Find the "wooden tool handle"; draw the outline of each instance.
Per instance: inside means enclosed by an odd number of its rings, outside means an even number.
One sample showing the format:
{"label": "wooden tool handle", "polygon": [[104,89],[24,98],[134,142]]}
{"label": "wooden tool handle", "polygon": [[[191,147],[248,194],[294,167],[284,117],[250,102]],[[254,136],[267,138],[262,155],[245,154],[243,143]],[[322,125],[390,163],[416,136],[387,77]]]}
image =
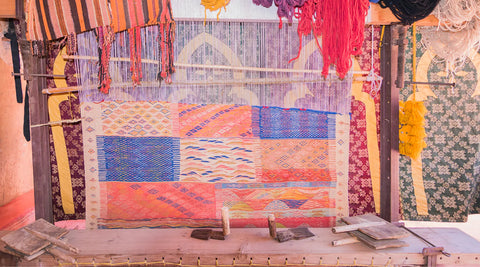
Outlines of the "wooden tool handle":
{"label": "wooden tool handle", "polygon": [[222,225],[223,231],[223,235],[226,236],[230,234],[230,229],[229,212],[229,208],[227,207],[223,207],[221,210]]}
{"label": "wooden tool handle", "polygon": [[350,238],[345,238],[337,240],[332,241],[332,245],[335,246],[339,246],[349,244],[361,242],[355,237],[348,237]]}
{"label": "wooden tool handle", "polygon": [[275,218],[274,214],[269,214],[268,217],[268,223],[270,236],[274,239],[278,238],[277,237],[276,228]]}

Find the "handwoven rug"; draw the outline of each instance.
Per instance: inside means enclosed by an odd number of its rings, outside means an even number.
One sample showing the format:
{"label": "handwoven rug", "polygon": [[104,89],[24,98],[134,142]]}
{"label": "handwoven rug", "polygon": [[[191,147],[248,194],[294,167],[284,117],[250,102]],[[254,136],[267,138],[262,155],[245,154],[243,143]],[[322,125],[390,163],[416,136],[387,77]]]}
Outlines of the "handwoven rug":
{"label": "handwoven rug", "polygon": [[[52,183],[52,208],[54,221],[84,219],[85,215],[85,176],[83,152],[83,146],[82,127],[80,123],[65,124],[50,128],[50,159]],[[48,88],[52,88],[76,85],[76,72],[73,60],[64,61],[62,57],[62,52],[65,52],[64,43],[60,42],[54,42],[47,60],[47,71],[49,74],[66,75],[66,79],[47,79],[47,84]],[[80,109],[80,102],[78,97],[78,93],[66,93],[49,95],[49,113],[50,121],[69,120],[81,118]],[[70,191],[72,194],[67,196],[61,193],[66,191]],[[67,190],[64,188],[72,188]]]}
{"label": "handwoven rug", "polygon": [[268,214],[275,214],[278,222],[287,227],[307,226],[326,227],[333,225],[337,217],[348,216],[348,163],[351,75],[340,81],[334,74],[324,79],[317,68],[322,59],[313,39],[306,40],[299,59],[292,64],[287,62],[298,54],[298,36],[294,27],[278,28],[278,23],[264,22],[217,22],[177,21],[175,48],[176,71],[171,85],[157,79],[159,70],[159,52],[147,48],[158,39],[158,27],[141,28],[142,78],[139,85],[132,85],[129,58],[129,37],[118,33],[112,46],[110,69],[112,81],[109,95],[98,91],[97,42],[93,33],[78,34],[79,58],[76,63],[80,73],[79,77],[85,157],[87,208],[87,228],[184,227],[218,227],[220,223],[220,209],[225,206],[230,208],[232,227],[266,226]]}
{"label": "handwoven rug", "polygon": [[[480,55],[475,52],[473,57],[468,59],[462,68],[455,73],[455,88],[444,86],[417,86],[417,100],[423,99],[427,112],[425,116],[425,126],[427,147],[423,150],[420,161],[416,163],[409,158],[402,156],[400,162],[400,188],[403,216],[407,220],[461,222],[467,220],[468,214],[479,213],[480,209],[479,185],[480,139],[480,101],[480,85],[478,81]],[[422,47],[417,47],[417,71],[416,76],[418,81],[441,82],[447,82],[446,66],[443,61],[430,51]],[[412,75],[412,51],[410,43],[406,52],[406,73]],[[412,87],[406,87],[401,90],[400,100],[405,101],[412,93]],[[425,199],[419,202],[419,191],[423,186],[425,191]],[[421,171],[412,172],[418,164]],[[417,40],[421,40],[422,36],[417,33]]]}
{"label": "handwoven rug", "polygon": [[222,207],[230,207],[231,227],[266,227],[268,214],[274,214],[280,224],[289,227],[307,226],[316,227],[327,227],[333,225],[338,215],[347,211],[345,193],[337,190],[337,180],[343,176],[348,162],[343,156],[348,150],[348,134],[349,116],[320,111],[239,105],[197,104],[183,104],[153,101],[106,101],[98,103],[82,103],[87,190],[87,228],[183,227],[218,227],[220,223],[220,211]]}
{"label": "handwoven rug", "polygon": [[[352,88],[351,115],[350,134],[349,157],[348,197],[349,203],[349,216],[352,216],[375,212],[379,207],[374,204],[379,203],[379,199],[375,200],[375,197],[379,198],[379,190],[377,195],[373,193],[372,180],[380,178],[379,159],[379,126],[380,118],[379,114],[380,110],[380,92],[373,87],[371,82],[362,82],[361,89],[357,92]],[[381,31],[381,27],[367,27],[365,30],[365,37],[362,49],[363,53],[354,59],[354,63],[358,63],[358,68],[364,71],[370,71],[373,65],[375,73],[379,74],[380,68],[379,47]],[[359,86],[358,82],[353,82],[353,88]]]}

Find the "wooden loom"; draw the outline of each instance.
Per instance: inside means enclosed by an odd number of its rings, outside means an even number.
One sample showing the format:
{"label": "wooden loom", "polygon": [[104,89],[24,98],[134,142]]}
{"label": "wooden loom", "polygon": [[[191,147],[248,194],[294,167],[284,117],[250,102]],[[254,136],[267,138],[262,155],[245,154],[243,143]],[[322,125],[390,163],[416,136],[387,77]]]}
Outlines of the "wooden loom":
{"label": "wooden loom", "polygon": [[[71,244],[79,248],[81,253],[75,257],[75,265],[81,266],[142,264],[164,266],[168,265],[185,266],[268,266],[280,266],[299,265],[308,266],[331,265],[361,265],[382,266],[397,264],[424,265],[427,261],[421,252],[426,245],[413,235],[404,239],[411,246],[400,248],[390,249],[378,252],[360,244],[353,244],[337,248],[331,246],[330,242],[338,237],[328,229],[312,229],[316,237],[306,240],[278,243],[271,239],[266,229],[233,229],[228,242],[193,240],[188,237],[191,230],[185,229],[162,230],[138,229],[136,230],[102,230],[88,231],[74,230],[64,236]],[[399,98],[395,95],[396,65],[391,59],[397,60],[398,46],[395,42],[395,26],[387,26],[382,63],[384,72],[390,73],[385,80],[384,91],[388,92],[382,100],[383,107],[386,111],[382,116],[382,136],[386,136],[382,141],[382,177],[388,177],[382,184],[382,217],[390,221],[398,221],[398,199],[392,197],[398,193],[395,170],[398,166],[395,160],[395,149],[392,145],[396,139],[388,137],[395,124],[394,100]],[[442,244],[454,257],[438,257],[437,264],[480,264],[480,244],[459,230],[453,229],[417,229],[415,230],[436,244]],[[48,128],[32,129],[35,179],[36,217],[53,221],[52,215],[49,180],[48,141]],[[47,115],[46,97],[39,92],[45,87],[45,79],[37,78],[32,83],[32,121],[36,123],[46,121]],[[41,265],[69,265],[65,262],[43,254],[33,262],[21,261],[19,266]],[[34,60],[33,68],[41,72],[45,70],[45,59]],[[391,24],[381,21],[374,24]],[[457,244],[451,240],[460,240]],[[4,231],[0,236],[6,235]]]}

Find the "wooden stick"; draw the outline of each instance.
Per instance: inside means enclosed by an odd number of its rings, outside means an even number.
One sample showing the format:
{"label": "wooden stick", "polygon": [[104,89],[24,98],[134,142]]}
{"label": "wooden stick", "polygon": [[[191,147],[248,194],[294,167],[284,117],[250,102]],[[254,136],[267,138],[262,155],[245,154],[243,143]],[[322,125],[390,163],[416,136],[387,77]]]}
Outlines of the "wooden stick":
{"label": "wooden stick", "polygon": [[79,122],[81,122],[81,119],[68,119],[70,120],[66,120],[54,121],[42,124],[37,124],[29,126],[32,127],[30,128],[45,126],[61,126],[63,124],[71,124]]}
{"label": "wooden stick", "polygon": [[[223,80],[201,81],[191,81],[181,80],[173,81],[172,86],[179,86],[183,85],[187,86],[196,85],[227,85],[260,84],[292,84],[296,83],[319,82],[324,82],[327,80],[322,77],[311,79],[300,79],[296,80],[288,79],[270,79],[266,78],[254,79]],[[88,87],[76,86],[72,87],[48,88],[42,89],[42,94],[55,94],[62,93],[75,92],[85,90],[94,89],[98,87],[97,85],[93,85]],[[136,87],[155,86],[159,86],[159,81],[144,81]],[[133,84],[130,82],[125,82],[121,83],[112,83],[110,87],[133,87]],[[366,81],[366,77],[354,77],[352,81]],[[331,82],[339,82],[339,80]]]}
{"label": "wooden stick", "polygon": [[382,225],[386,224],[388,222],[364,222],[366,223],[353,224],[340,226],[334,227],[333,226],[332,231],[333,233],[337,233],[348,232],[357,230],[361,228],[365,228],[370,227]]}
{"label": "wooden stick", "polygon": [[221,210],[222,223],[223,231],[223,235],[226,236],[230,234],[230,230],[229,215],[229,208],[227,207],[223,207]]}
{"label": "wooden stick", "polygon": [[[62,75],[48,74],[29,74],[30,76],[35,77],[43,77],[60,78],[66,78],[66,75]],[[12,76],[22,76],[27,74],[21,73],[17,73],[11,72]]]}
{"label": "wooden stick", "polygon": [[332,245],[335,246],[339,246],[349,244],[361,242],[356,238],[358,237],[352,237],[340,239],[332,241]]}
{"label": "wooden stick", "polygon": [[[192,64],[175,62],[177,63],[174,63],[175,67],[192,68],[199,68],[218,69],[223,70],[246,71],[271,72],[296,73],[316,73],[321,74],[322,70],[296,69],[270,68],[253,67],[243,66],[214,65],[196,64]],[[63,58],[66,59],[70,59],[93,60],[98,60],[98,57],[82,56],[72,56],[64,55]],[[129,62],[131,58],[116,58],[112,57],[109,61],[125,61]],[[160,64],[158,63],[160,62],[156,60],[142,59],[142,63]],[[353,74],[368,75],[370,71],[353,71]]]}
{"label": "wooden stick", "polygon": [[274,214],[269,214],[268,217],[268,224],[270,236],[274,239],[278,238],[277,237],[276,228],[275,218]]}
{"label": "wooden stick", "polygon": [[25,227],[24,229],[30,233],[40,238],[48,241],[57,246],[68,250],[72,252],[77,253],[79,252],[79,249],[69,244],[62,240],[55,238],[43,233],[36,231],[36,230]]}

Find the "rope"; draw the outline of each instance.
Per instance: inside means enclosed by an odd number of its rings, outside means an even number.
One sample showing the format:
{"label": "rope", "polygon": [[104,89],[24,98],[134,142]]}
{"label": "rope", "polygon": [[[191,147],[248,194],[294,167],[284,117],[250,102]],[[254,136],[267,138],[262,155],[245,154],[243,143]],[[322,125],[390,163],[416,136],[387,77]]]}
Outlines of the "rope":
{"label": "rope", "polygon": [[381,0],[378,2],[381,8],[389,8],[395,16],[398,19],[405,25],[410,25],[416,21],[420,20],[426,17],[432,13],[438,4],[440,0]]}
{"label": "rope", "polygon": [[[157,261],[148,261],[146,257],[144,261],[140,261],[134,262],[127,258],[127,261],[114,263],[113,261],[101,263],[94,260],[91,262],[80,262],[76,261],[73,265],[78,266],[126,266],[134,265],[151,266],[173,266],[196,267],[213,267],[246,266],[244,267],[253,266],[279,266],[277,267],[286,266],[341,266],[350,265],[350,263],[344,263],[340,262],[340,258],[337,259],[335,264],[328,263],[323,263],[321,258],[319,263],[307,263],[304,257],[301,263],[289,263],[287,257],[283,263],[272,263],[269,257],[266,263],[254,263],[252,257],[249,263],[237,263],[234,257],[231,264],[219,264],[218,259],[216,259],[214,264],[203,264],[200,262],[200,258],[198,258],[195,264],[188,264],[182,263],[183,259],[181,257],[178,262],[168,262],[164,259]],[[374,264],[372,258],[372,262],[368,264],[362,264],[357,262],[357,259],[354,259],[353,264],[355,266],[360,266],[381,267],[392,266],[392,259],[388,259],[388,261],[384,264]],[[72,266],[72,263],[65,263],[58,261],[59,266]]]}

